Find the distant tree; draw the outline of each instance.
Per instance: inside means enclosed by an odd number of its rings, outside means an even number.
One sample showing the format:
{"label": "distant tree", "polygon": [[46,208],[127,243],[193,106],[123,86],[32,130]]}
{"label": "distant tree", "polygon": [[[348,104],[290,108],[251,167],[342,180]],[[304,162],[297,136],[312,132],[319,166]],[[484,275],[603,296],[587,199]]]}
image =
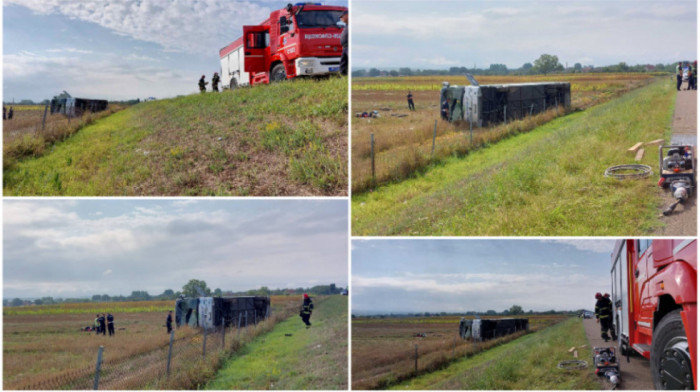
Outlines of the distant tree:
{"label": "distant tree", "polygon": [[574,72],[582,72],[582,68],[583,68],[581,63],[575,63],[573,68],[574,70]]}
{"label": "distant tree", "polygon": [[167,289],[160,295],[166,298],[174,298],[175,296],[175,294],[173,290],[171,289]]}
{"label": "distant tree", "polygon": [[213,295],[219,297],[223,295],[222,290],[220,288],[216,288],[214,291]]}
{"label": "distant tree", "polygon": [[208,296],[211,294],[211,290],[207,286],[206,282],[202,280],[201,281],[196,279],[191,279],[187,284],[183,286],[182,293],[187,297],[193,297]]}
{"label": "distant tree", "polygon": [[95,302],[99,302],[101,299],[101,295],[97,294],[92,296],[92,301]]}
{"label": "distant tree", "polygon": [[495,315],[498,313],[494,310],[487,310],[485,313],[485,315]]}
{"label": "distant tree", "polygon": [[559,63],[558,57],[554,55],[542,54],[538,59],[534,61],[534,68],[537,73],[547,74],[564,67]]}
{"label": "distant tree", "polygon": [[397,77],[399,76],[399,72],[395,70],[391,70],[389,73],[389,75],[393,77]]}
{"label": "distant tree", "polygon": [[11,301],[10,306],[22,306],[24,303],[24,301],[18,298],[15,298]]}
{"label": "distant tree", "polygon": [[351,73],[352,77],[363,77],[367,76],[367,71],[364,69],[361,69],[357,70],[353,70]]}
{"label": "distant tree", "polygon": [[519,315],[524,313],[524,312],[521,306],[517,305],[513,305],[508,311],[510,315]]}
{"label": "distant tree", "polygon": [[401,67],[403,68],[399,68],[399,74],[405,76],[409,76],[413,75],[413,71],[410,68],[406,67]]}
{"label": "distant tree", "polygon": [[506,65],[504,64],[491,64],[489,68],[489,74],[494,75],[504,75],[508,73],[508,69]]}
{"label": "distant tree", "polygon": [[527,72],[531,72],[530,71],[533,67],[532,63],[528,62],[526,64],[525,62],[521,68],[521,70],[527,73]]}
{"label": "distant tree", "polygon": [[372,77],[376,77],[380,75],[381,73],[381,71],[375,68],[371,68],[368,73],[368,76]]}
{"label": "distant tree", "polygon": [[333,283],[331,284],[330,285],[330,294],[336,294],[338,291],[335,284]]}
{"label": "distant tree", "polygon": [[33,105],[35,104],[32,100],[28,99],[24,99],[19,102],[19,105]]}

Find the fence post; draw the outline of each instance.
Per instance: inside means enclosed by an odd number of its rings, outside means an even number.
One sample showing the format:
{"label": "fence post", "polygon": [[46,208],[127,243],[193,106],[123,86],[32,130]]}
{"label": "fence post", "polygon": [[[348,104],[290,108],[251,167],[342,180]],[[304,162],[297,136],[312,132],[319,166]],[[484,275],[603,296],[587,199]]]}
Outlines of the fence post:
{"label": "fence post", "polygon": [[172,351],[174,336],[174,330],[171,330],[170,337],[167,365],[166,370],[167,377],[169,377],[170,373],[170,368]]}
{"label": "fence post", "polygon": [[202,356],[205,357],[206,353],[206,345],[207,335],[207,331],[208,330],[204,329],[203,338],[203,345],[202,352],[203,352]]}
{"label": "fence post", "polygon": [[371,136],[371,165],[372,175],[373,181],[376,181],[375,168],[375,146],[374,135],[373,133],[369,136]]}
{"label": "fence post", "polygon": [[415,362],[415,372],[417,375],[418,369],[418,346],[419,345],[415,344],[415,356],[414,354]]}
{"label": "fence post", "polygon": [[434,127],[433,137],[432,141],[431,158],[434,154],[435,144],[436,136],[437,120],[435,120]]}
{"label": "fence post", "polygon": [[46,119],[48,108],[48,102],[45,106],[45,110],[43,115],[42,126],[42,131],[46,130],[45,129],[45,125]]}
{"label": "fence post", "polygon": [[99,378],[101,367],[103,350],[104,348],[103,346],[99,346],[98,354],[97,359],[95,375],[94,380],[94,384],[93,389],[97,391],[99,384]]}

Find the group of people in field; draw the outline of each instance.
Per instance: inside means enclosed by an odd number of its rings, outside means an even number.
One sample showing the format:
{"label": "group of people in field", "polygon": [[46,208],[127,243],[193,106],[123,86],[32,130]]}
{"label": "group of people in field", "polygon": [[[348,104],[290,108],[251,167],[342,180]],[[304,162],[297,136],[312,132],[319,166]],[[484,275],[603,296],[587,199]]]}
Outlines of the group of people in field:
{"label": "group of people in field", "polygon": [[111,313],[102,314],[97,314],[92,327],[88,326],[83,329],[83,331],[87,331],[89,332],[94,331],[96,335],[100,334],[104,335],[108,332],[110,337],[115,335],[114,324],[114,317]]}
{"label": "group of people in field", "polygon": [[688,65],[687,69],[684,67],[682,62],[679,62],[676,68],[677,91],[681,91],[681,86],[684,78],[683,76],[684,72],[687,72],[687,86],[686,90],[697,90],[697,60]]}

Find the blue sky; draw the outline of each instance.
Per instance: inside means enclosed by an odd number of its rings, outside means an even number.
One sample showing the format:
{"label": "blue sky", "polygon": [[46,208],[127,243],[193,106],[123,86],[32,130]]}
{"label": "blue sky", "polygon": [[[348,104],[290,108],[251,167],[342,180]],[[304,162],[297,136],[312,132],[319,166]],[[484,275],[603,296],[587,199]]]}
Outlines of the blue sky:
{"label": "blue sky", "polygon": [[595,292],[610,292],[610,257],[614,240],[454,240],[436,239],[414,240],[356,240],[352,241],[352,314],[395,312],[454,312],[495,310],[500,312],[517,304],[527,310],[544,311],[552,309],[560,310],[593,309]]}
{"label": "blue sky", "polygon": [[207,200],[200,201],[128,200],[42,200],[5,200],[3,219],[3,292],[5,298],[50,296],[59,297],[79,297],[97,294],[128,295],[135,290],[146,290],[151,294],[160,294],[166,289],[180,290],[191,278],[205,280],[210,287],[236,291],[267,286],[271,288],[305,287],[333,283],[344,288],[348,283],[348,237],[347,202],[342,200]]}
{"label": "blue sky", "polygon": [[[203,73],[209,80],[214,72],[220,72],[218,50],[242,35],[242,26],[258,24],[269,16],[270,11],[285,7],[287,1],[171,0],[4,0],[3,5],[3,101],[27,99],[40,100],[50,98],[64,90],[74,96],[90,98],[127,99],[154,97],[161,98],[198,92],[197,81]],[[328,0],[323,4],[347,6],[347,0]]]}
{"label": "blue sky", "polygon": [[670,63],[680,60],[695,60],[697,55],[696,19],[697,5],[695,0],[619,1],[597,0],[575,1],[405,1],[353,0],[352,5],[352,68],[388,67],[437,68],[460,66],[487,68],[491,64],[505,64],[510,68],[518,68],[545,53],[559,56],[561,64],[607,65],[625,62],[629,64]]}

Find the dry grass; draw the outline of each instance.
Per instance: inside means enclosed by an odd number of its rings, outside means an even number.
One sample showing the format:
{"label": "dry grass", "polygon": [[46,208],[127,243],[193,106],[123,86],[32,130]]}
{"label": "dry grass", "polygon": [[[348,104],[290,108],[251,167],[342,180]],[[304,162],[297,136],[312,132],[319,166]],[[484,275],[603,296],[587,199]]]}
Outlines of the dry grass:
{"label": "dry grass", "polygon": [[80,117],[70,118],[60,114],[51,114],[47,112],[45,128],[41,128],[45,109],[44,106],[35,105],[24,107],[18,106],[14,107],[14,115],[12,120],[3,120],[3,167],[8,168],[20,158],[31,156],[35,157],[43,155],[48,147],[54,143],[66,139],[85,126],[92,124],[99,119],[110,115],[124,108],[124,105],[110,104],[107,110],[95,113],[87,113]]}
{"label": "dry grass", "polygon": [[[104,353],[100,389],[195,389],[215,373],[224,358],[257,336],[270,330],[277,323],[287,318],[296,311],[299,297],[272,296],[273,309],[271,318],[239,332],[234,329],[227,330],[225,347],[222,343],[220,332],[208,336],[206,358],[202,357],[203,338],[200,329],[180,328],[176,330],[171,367],[171,377],[165,377],[169,339],[165,326],[166,313],[162,311],[124,313],[117,311],[122,303],[103,303],[103,312],[112,311],[115,317],[115,337],[110,337],[80,331],[80,328],[93,324],[95,314],[86,312],[95,304],[74,304],[83,309],[83,313],[75,313],[16,315],[5,315],[3,325],[3,388],[8,389],[88,389],[92,387],[95,363],[99,346],[104,346]],[[153,301],[154,307],[161,301]]]}
{"label": "dry grass", "polygon": [[[433,371],[442,367],[456,359],[465,357],[515,339],[525,334],[519,333],[500,338],[478,343],[462,340],[458,335],[459,317],[448,316],[415,319],[411,318],[405,319],[396,318],[386,319],[352,319],[352,389],[373,389],[384,388],[402,380],[427,372]],[[563,320],[563,316],[530,316],[530,331],[534,332]],[[415,345],[418,345],[418,373],[415,372]],[[415,337],[415,333],[425,333],[427,337],[421,338]]]}
{"label": "dry grass", "polygon": [[[529,131],[557,117],[569,113],[561,109],[557,111],[553,110],[507,124],[488,128],[476,128],[471,139],[468,124],[462,123],[451,124],[439,120],[439,92],[442,81],[446,80],[453,84],[464,85],[466,80],[462,77],[443,77],[357,78],[353,79],[352,101],[354,113],[379,109],[382,117],[375,119],[352,118],[352,192],[357,193],[366,191],[380,184],[402,180],[433,163],[453,155],[461,155],[516,134]],[[489,77],[481,76],[476,79],[482,84],[538,82],[543,81],[569,81],[572,86],[572,105],[569,111],[582,110],[649,83],[654,76],[647,74],[575,74],[567,75]],[[371,176],[370,133],[375,135],[375,179]],[[405,97],[409,89],[413,92],[416,111],[408,111]],[[435,155],[431,156],[432,137],[437,119]],[[395,117],[396,113],[407,117]]]}

